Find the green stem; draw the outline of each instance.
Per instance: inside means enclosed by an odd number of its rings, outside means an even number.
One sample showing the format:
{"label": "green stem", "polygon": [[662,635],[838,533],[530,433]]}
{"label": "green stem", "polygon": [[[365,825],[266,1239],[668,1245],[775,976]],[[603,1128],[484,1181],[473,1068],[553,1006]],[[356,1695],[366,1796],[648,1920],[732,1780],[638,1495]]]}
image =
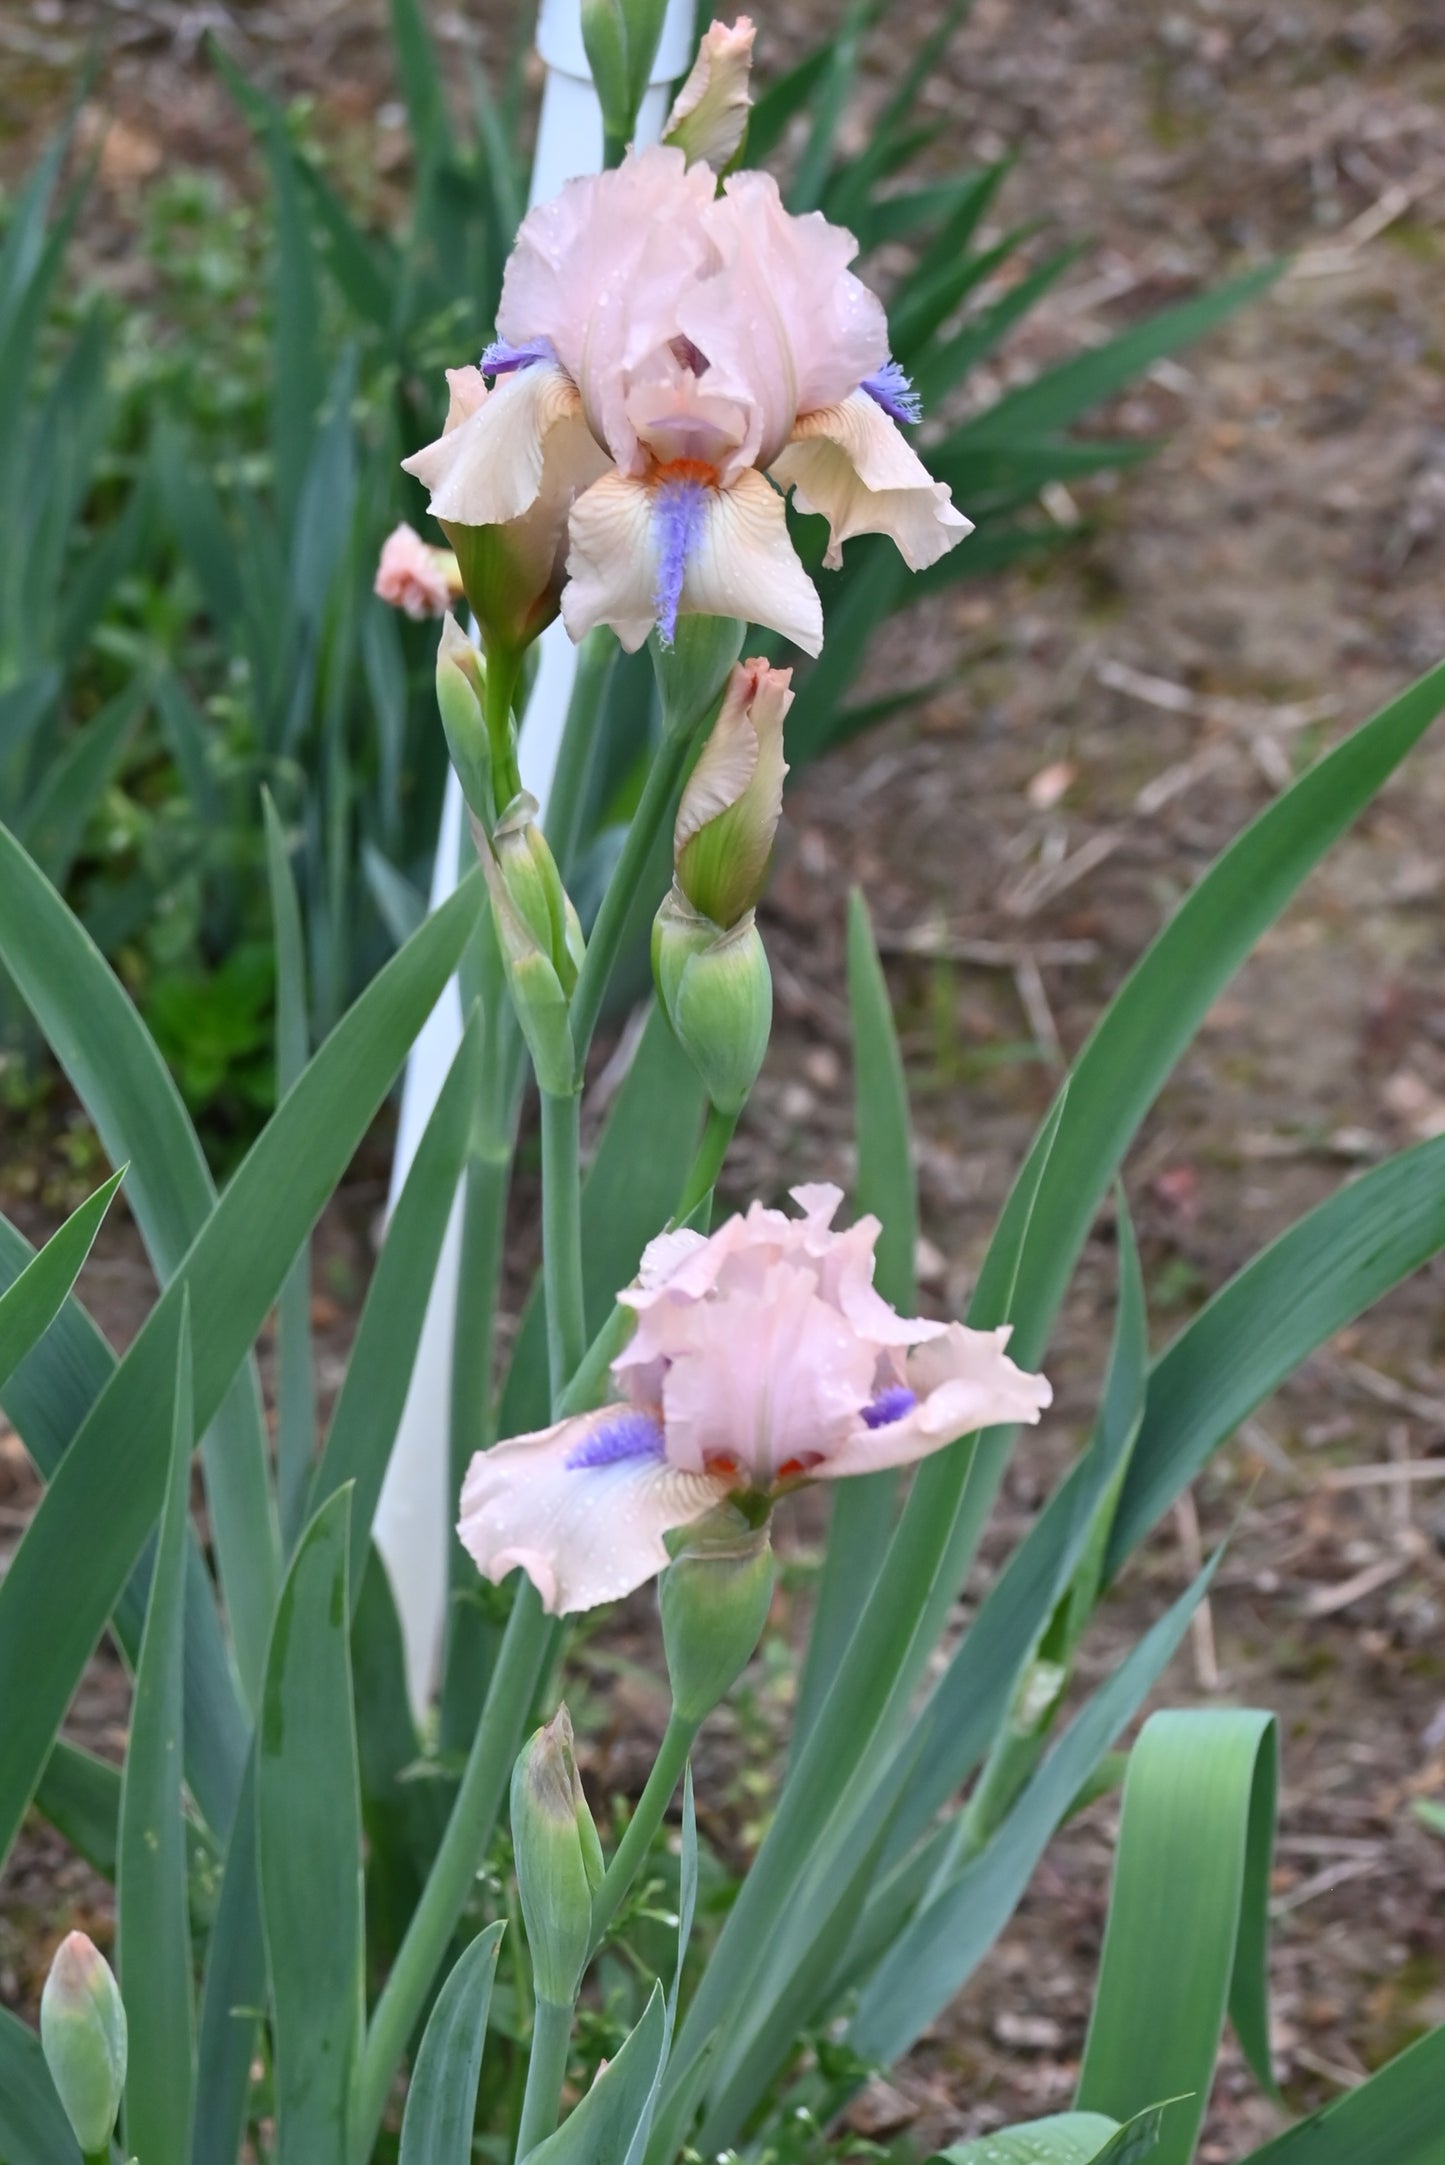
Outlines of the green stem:
{"label": "green stem", "polygon": [[617,1910],[629,1890],[649,1850],[682,1775],[699,1724],[685,1722],[674,1712],[670,1717],[659,1751],[639,1802],[592,1901],[593,1952],[600,1945]]}
{"label": "green stem", "polygon": [[574,2008],[539,1997],[535,2003],[533,2035],[516,2150],[518,2164],[556,2129],[570,2046]]}
{"label": "green stem", "polygon": [[715,1106],[710,1106],[702,1137],[672,1224],[674,1228],[688,1224],[709,1200],[737,1125],[739,1114],[722,1114]]}
{"label": "green stem", "polygon": [[674,801],[693,743],[684,736],[666,736],[660,745],[649,770],[640,800],[591,933],[571,1005],[571,1022],[579,1079],[583,1073],[587,1052],[637,892],[659,835],[673,811]]}
{"label": "green stem", "polygon": [[543,1218],[543,1270],[551,1399],[555,1409],[587,1350],[581,1247],[579,1135],[580,1094],[556,1096],[543,1092],[541,1099]]}
{"label": "green stem", "polygon": [[540,1676],[550,1655],[557,1626],[544,1614],[536,1590],[525,1580],[518,1590],[481,1721],[477,1727],[448,1822],[425,1887],[372,2017],[361,2065],[353,2151],[354,2165],[364,2165],[370,2159],[396,2072],[486,1856]]}
{"label": "green stem", "polygon": [[494,807],[499,818],[521,788],[512,715],[512,705],[519,669],[518,661],[499,653],[487,658],[484,674],[483,712],[492,760]]}

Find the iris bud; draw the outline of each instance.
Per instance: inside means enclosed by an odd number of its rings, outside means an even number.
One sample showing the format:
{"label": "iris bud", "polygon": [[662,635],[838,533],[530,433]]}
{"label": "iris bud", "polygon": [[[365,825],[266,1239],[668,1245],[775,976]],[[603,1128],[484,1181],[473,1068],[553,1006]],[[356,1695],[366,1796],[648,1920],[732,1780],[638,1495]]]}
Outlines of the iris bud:
{"label": "iris bud", "polygon": [[566,2007],[574,2000],[588,1956],[592,1933],[592,1894],[604,1875],[601,1847],[576,1767],[570,1718],[565,1706],[526,1743],[515,1764],[511,1789],[511,1819],[517,1878],[537,1997]]}
{"label": "iris bud", "polygon": [[676,1716],[688,1724],[699,1724],[729,1690],[757,1648],[770,1609],[775,1573],[767,1526],[753,1527],[733,1504],[725,1503],[675,1537],[677,1548],[660,1581],[659,1598],[665,1651]]}
{"label": "iris bud", "polygon": [[673,1030],[701,1077],[712,1105],[723,1115],[739,1113],[751,1090],[766,1054],[772,1019],[772,986],[766,955],[751,910],[727,932],[695,914],[675,886],[654,920],[652,951],[656,988]]}
{"label": "iris bud", "polygon": [[584,46],[603,114],[605,139],[616,150],[630,141],[660,41],[666,0],[582,0],[581,12]]}
{"label": "iris bud", "polygon": [[701,40],[696,60],[668,115],[662,141],[683,150],[688,164],[704,162],[720,175],[736,163],[746,134],[750,108],[750,73],[755,32],[751,19],[742,15],[732,27],[714,20]]}
{"label": "iris bud", "polygon": [[119,1988],[107,1963],[85,1933],[70,1932],[56,1953],[42,1993],[40,2027],[43,2054],[57,2094],[82,2153],[89,2158],[108,2149],[124,2092],[127,2058],[127,2023]]}
{"label": "iris bud", "polygon": [[449,753],[470,810],[485,826],[491,823],[493,805],[491,750],[483,711],[484,681],[481,658],[455,618],[450,613],[444,618],[436,665],[436,693]]}
{"label": "iris bud", "polygon": [[792,703],[791,671],[775,669],[756,658],[732,669],[717,720],[683,790],[675,829],[674,856],[677,886],[695,912],[726,931],[752,910],[764,890],[781,809],[787,766],[783,756],[784,721]]}
{"label": "iris bud", "polygon": [[516,1011],[542,1090],[551,1095],[568,1095],[575,1086],[575,1057],[568,1008],[584,951],[580,922],[563,886],[552,853],[535,820],[536,801],[522,792],[508,806],[490,843],[480,837],[482,862],[491,895],[502,959]]}

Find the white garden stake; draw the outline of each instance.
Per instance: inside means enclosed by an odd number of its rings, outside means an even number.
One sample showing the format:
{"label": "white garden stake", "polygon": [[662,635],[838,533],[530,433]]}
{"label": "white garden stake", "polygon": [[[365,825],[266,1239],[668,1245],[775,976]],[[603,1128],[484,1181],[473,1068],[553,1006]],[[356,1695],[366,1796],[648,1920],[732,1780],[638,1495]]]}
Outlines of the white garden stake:
{"label": "white garden stake", "polygon": [[[449,1439],[451,1361],[461,1243],[460,1195],[443,1242],[412,1377],[375,1518],[374,1537],[390,1577],[404,1641],[409,1688],[416,1713],[424,1712],[435,1686],[445,1620],[449,1553],[458,1499],[450,1493]],[[602,115],[583,45],[580,0],[542,0],[536,43],[546,71],[529,199],[532,204],[551,197],[572,177],[601,170],[603,149]],[[525,711],[518,749],[522,783],[545,812],[575,672],[576,651],[559,620],[541,637],[535,685]],[[408,1058],[387,1209],[393,1207],[462,1035],[460,995],[455,980],[445,990]],[[636,134],[640,144],[657,140],[668,106],[669,86],[686,73],[692,57],[693,0],[670,0]],[[462,796],[455,774],[449,771],[429,905],[436,909],[457,885],[463,835]]]}

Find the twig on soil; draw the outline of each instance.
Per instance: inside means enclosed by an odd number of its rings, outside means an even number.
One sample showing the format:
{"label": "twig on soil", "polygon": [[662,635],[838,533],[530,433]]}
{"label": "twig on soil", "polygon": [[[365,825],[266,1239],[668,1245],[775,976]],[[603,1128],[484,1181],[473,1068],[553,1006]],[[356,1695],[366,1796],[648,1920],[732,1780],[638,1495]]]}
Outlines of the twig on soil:
{"label": "twig on soil", "polygon": [[1314,1588],[1304,1599],[1303,1614],[1313,1620],[1320,1620],[1337,1614],[1403,1575],[1416,1560],[1417,1541],[1411,1541],[1408,1553],[1394,1554],[1365,1567],[1338,1585]]}
{"label": "twig on soil", "polygon": [[1023,950],[1014,967],[1015,984],[1029,1027],[1036,1042],[1047,1051],[1052,1062],[1061,1069],[1066,1065],[1064,1051],[1036,958],[1031,951]]}
{"label": "twig on soil", "polygon": [[1327,1470],[1320,1478],[1320,1487],[1334,1491],[1361,1489],[1381,1485],[1403,1488],[1412,1483],[1445,1479],[1445,1458],[1415,1460],[1401,1459],[1388,1463],[1374,1463]]}
{"label": "twig on soil", "polygon": [[1351,221],[1329,245],[1303,252],[1291,265],[1287,275],[1292,280],[1339,274],[1353,268],[1359,250],[1377,237],[1445,179],[1445,172],[1438,168],[1428,168],[1408,182],[1394,183],[1375,202]]}
{"label": "twig on soil", "polygon": [[1325,1865],[1295,1888],[1271,1901],[1269,1914],[1275,1919],[1292,1912],[1322,1894],[1328,1893],[1352,1880],[1369,1875],[1378,1869],[1382,1857],[1360,1857],[1338,1860]]}

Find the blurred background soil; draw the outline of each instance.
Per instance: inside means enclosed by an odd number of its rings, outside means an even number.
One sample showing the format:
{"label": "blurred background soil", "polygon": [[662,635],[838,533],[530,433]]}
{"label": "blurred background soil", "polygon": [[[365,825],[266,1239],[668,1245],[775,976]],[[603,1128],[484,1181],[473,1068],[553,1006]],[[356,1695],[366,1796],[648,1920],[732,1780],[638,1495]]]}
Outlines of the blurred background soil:
{"label": "blurred background soil", "polygon": [[[1445,17],[1436,4],[978,0],[932,85],[946,163],[1018,153],[997,221],[1040,220],[1040,248],[1080,243],[1079,262],[1007,351],[1007,383],[1252,259],[1289,258],[1274,289],[1181,363],[1163,363],[1100,423],[1107,435],[1163,438],[1158,457],[1117,484],[1051,492],[1050,515],[1087,530],[1058,563],[973,586],[895,622],[873,654],[877,682],[945,680],[947,689],[809,771],[793,795],[765,925],[779,994],[776,1044],[728,1165],[735,1200],[847,1172],[851,1113],[841,931],[847,886],[864,886],[888,960],[918,1117],[926,1297],[957,1310],[1054,1076],[1181,893],[1306,759],[1445,653]],[[1285,1768],[1272,1972],[1278,2074],[1295,2109],[1332,2097],[1445,2013],[1445,1846],[1413,1820],[1411,1800],[1445,1790],[1445,1268],[1438,1262],[1335,1340],[1239,1434],[1134,1564],[1087,1641],[1081,1679],[1097,1680],[1229,1533],[1218,1589],[1157,1701],[1262,1703],[1280,1714]],[[1216,1006],[1132,1154],[1126,1188],[1142,1239],[1158,1343],[1278,1230],[1377,1157],[1445,1128],[1445,738],[1436,731],[1309,886]],[[16,174],[95,35],[110,53],[91,98],[102,195],[86,236],[99,273],[124,281],[134,203],[167,161],[242,161],[247,137],[204,59],[208,32],[274,88],[306,96],[384,193],[400,138],[381,9],[371,0],[192,6],[181,0],[10,0],[0,11],[0,124],[6,173]],[[859,2135],[927,2144],[1066,2105],[1081,2050],[1108,1888],[1117,1803],[1101,1802],[1054,1842],[1017,1919],[954,2009],[851,2116]],[[1050,1357],[1057,1409],[1017,1453],[969,1600],[975,1600],[1086,1432],[1112,1320],[1112,1235],[1104,1223],[1091,1243]],[[0,1999],[28,2005],[58,1930],[101,1914],[104,1892],[34,1824],[0,1889]],[[714,1840],[735,1846],[762,1822],[790,1684],[777,1661],[714,1730],[701,1785]],[[592,1651],[599,1696],[588,1747],[596,1779],[639,1788],[665,1707],[649,1685],[648,1607],[640,1601]],[[384,1190],[385,1136],[332,1209],[318,1247],[316,1321],[334,1389]],[[56,1221],[80,1122],[7,1141],[2,1203],[33,1236]],[[137,1241],[113,1218],[81,1289],[117,1345],[136,1328],[151,1294]],[[1227,2047],[1202,2156],[1232,2159],[1279,2124]],[[826,0],[760,6],[764,66],[776,70],[828,21]],[[444,44],[495,60],[512,28],[500,8],[429,11]],[[113,1747],[125,1724],[124,1684],[102,1659],[74,1716],[77,1733]],[[17,1442],[0,1440],[0,1554],[22,1531],[34,1492]],[[796,1519],[779,1624],[796,1625],[820,1521]],[[876,46],[875,95],[935,12],[914,8]]]}

